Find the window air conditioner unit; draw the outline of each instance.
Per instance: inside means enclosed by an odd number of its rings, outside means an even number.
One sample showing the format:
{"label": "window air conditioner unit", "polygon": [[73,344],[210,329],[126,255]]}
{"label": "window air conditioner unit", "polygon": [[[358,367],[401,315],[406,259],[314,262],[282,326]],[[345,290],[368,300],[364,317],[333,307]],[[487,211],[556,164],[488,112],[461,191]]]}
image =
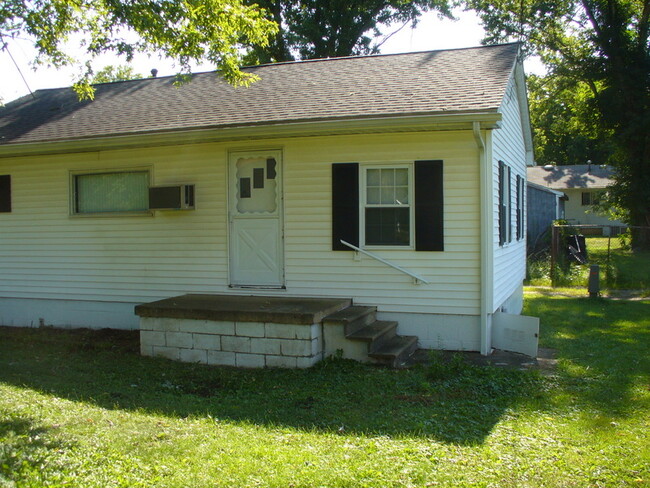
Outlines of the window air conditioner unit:
{"label": "window air conditioner unit", "polygon": [[149,210],[187,210],[195,208],[194,185],[177,185],[173,186],[158,186],[149,188]]}

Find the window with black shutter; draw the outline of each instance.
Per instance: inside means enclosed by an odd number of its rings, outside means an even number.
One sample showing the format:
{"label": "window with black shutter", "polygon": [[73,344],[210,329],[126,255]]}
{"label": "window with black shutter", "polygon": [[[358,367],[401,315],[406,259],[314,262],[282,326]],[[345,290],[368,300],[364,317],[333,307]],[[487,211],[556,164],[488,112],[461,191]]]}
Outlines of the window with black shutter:
{"label": "window with black shutter", "polygon": [[512,241],[512,213],[511,190],[511,168],[502,161],[499,161],[498,172],[499,198],[499,245],[503,245]]}
{"label": "window with black shutter", "polygon": [[12,211],[11,186],[11,175],[0,175],[0,213],[8,213]]}
{"label": "window with black shutter", "polygon": [[444,201],[443,196],[443,161],[417,161],[413,163],[389,165],[360,165],[356,163],[338,163],[332,165],[332,210],[333,250],[351,250],[342,240],[354,245],[364,247],[409,247],[419,251],[442,251],[444,247],[443,224]]}
{"label": "window with black shutter", "polygon": [[523,239],[524,223],[523,219],[524,217],[523,212],[524,190],[524,179],[519,175],[517,175],[516,180],[516,239],[519,240]]}

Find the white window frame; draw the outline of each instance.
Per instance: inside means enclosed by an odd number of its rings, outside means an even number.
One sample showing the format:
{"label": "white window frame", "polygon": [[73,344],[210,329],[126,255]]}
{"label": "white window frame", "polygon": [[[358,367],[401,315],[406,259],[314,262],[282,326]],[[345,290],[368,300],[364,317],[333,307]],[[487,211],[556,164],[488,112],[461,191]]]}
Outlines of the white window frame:
{"label": "white window frame", "polygon": [[[415,250],[415,213],[414,190],[414,162],[403,162],[359,163],[360,175],[359,182],[360,186],[359,193],[360,202],[359,209],[359,239],[361,248],[370,250],[375,249],[388,250],[392,249],[399,250]],[[366,244],[366,225],[365,212],[366,208],[403,208],[405,207],[409,208],[409,245],[370,245]],[[367,171],[373,169],[408,169],[408,205],[386,204],[367,204]]]}
{"label": "white window frame", "polygon": [[117,173],[128,173],[147,172],[148,175],[149,187],[152,187],[153,175],[153,168],[150,166],[143,167],[131,167],[109,168],[82,170],[71,170],[69,173],[69,216],[75,218],[121,217],[134,217],[153,216],[154,212],[150,210],[132,211],[94,212],[77,212],[76,203],[76,176],[93,175]]}

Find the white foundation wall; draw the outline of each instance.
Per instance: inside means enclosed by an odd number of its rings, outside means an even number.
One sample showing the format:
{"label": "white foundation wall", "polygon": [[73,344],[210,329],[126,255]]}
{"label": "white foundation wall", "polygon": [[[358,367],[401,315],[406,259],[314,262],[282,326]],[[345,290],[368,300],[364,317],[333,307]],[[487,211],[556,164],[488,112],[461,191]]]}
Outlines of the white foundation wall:
{"label": "white foundation wall", "polygon": [[37,327],[42,326],[53,326],[67,328],[88,328],[139,329],[139,318],[133,314],[134,308],[133,303],[97,301],[71,300],[42,299],[0,298],[0,325],[9,326]]}
{"label": "white foundation wall", "polygon": [[400,335],[413,335],[418,337],[418,348],[431,349],[465,351],[480,351],[480,319],[478,315],[457,315],[435,314],[401,313],[386,313],[378,313],[378,320],[397,321],[399,324],[398,331]]}
{"label": "white foundation wall", "polygon": [[[11,174],[13,212],[0,215],[0,318],[9,325],[37,325],[40,318],[46,325],[137,327],[137,321],[124,320],[136,304],[188,293],[225,293],[352,298],[356,304],[375,305],[381,313],[422,314],[469,317],[479,313],[479,269],[478,152],[471,131],[448,131],[442,132],[311,137],[231,143],[211,143],[0,159],[0,174]],[[430,285],[414,285],[411,278],[368,257],[354,258],[354,252],[331,251],[331,165],[338,162],[399,163],[433,159],[444,161],[444,252],[418,252],[411,250],[376,250],[377,254],[432,281]],[[238,290],[229,288],[228,262],[227,165],[229,151],[263,149],[281,149],[283,157],[285,290]],[[156,211],[154,215],[98,217],[70,215],[70,172],[86,172],[146,168],[151,172],[151,185],[196,184],[196,211]],[[450,335],[457,325],[449,321]]]}
{"label": "white foundation wall", "polygon": [[[526,220],[525,189],[521,204],[524,229],[521,239],[517,240],[516,227],[517,223],[516,206],[516,175],[521,176],[526,182],[526,150],[522,130],[521,114],[517,97],[515,77],[512,77],[500,110],[503,117],[500,129],[492,131],[493,208],[493,219],[495,223],[493,235],[494,262],[493,301],[491,312],[497,311],[508,298],[521,289],[526,270]],[[502,161],[511,168],[510,186],[511,190],[511,229],[512,241],[499,246],[499,161]]]}

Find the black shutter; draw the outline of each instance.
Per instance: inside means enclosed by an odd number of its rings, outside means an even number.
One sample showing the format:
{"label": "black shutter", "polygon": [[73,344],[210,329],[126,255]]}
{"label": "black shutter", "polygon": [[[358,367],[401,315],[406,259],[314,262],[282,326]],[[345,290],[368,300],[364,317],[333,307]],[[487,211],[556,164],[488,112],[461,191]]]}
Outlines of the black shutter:
{"label": "black shutter", "polygon": [[507,241],[512,243],[512,196],[511,192],[512,188],[511,169],[511,166],[506,166],[507,171],[506,176],[506,181],[507,189],[506,193],[507,199]]}
{"label": "black shutter", "polygon": [[506,210],[505,203],[505,164],[503,161],[499,161],[498,173],[499,195],[499,245],[502,246],[506,241]]}
{"label": "black shutter", "polygon": [[0,212],[6,213],[12,211],[11,202],[11,179],[10,175],[0,175]]}
{"label": "black shutter", "polygon": [[524,228],[523,221],[524,214],[523,207],[524,195],[523,178],[519,175],[517,175],[516,180],[516,207],[517,229],[517,240],[521,240],[523,237],[523,232]]}
{"label": "black shutter", "polygon": [[338,250],[351,251],[351,249],[340,242],[342,240],[359,247],[359,163],[337,163],[332,165],[332,250]]}
{"label": "black shutter", "polygon": [[520,210],[520,176],[516,174],[516,232],[516,239],[518,240],[521,238],[520,233],[521,229],[520,228],[521,215]]}
{"label": "black shutter", "polygon": [[415,168],[415,243],[416,251],[444,251],[444,207],[443,184],[443,161],[415,161]]}

